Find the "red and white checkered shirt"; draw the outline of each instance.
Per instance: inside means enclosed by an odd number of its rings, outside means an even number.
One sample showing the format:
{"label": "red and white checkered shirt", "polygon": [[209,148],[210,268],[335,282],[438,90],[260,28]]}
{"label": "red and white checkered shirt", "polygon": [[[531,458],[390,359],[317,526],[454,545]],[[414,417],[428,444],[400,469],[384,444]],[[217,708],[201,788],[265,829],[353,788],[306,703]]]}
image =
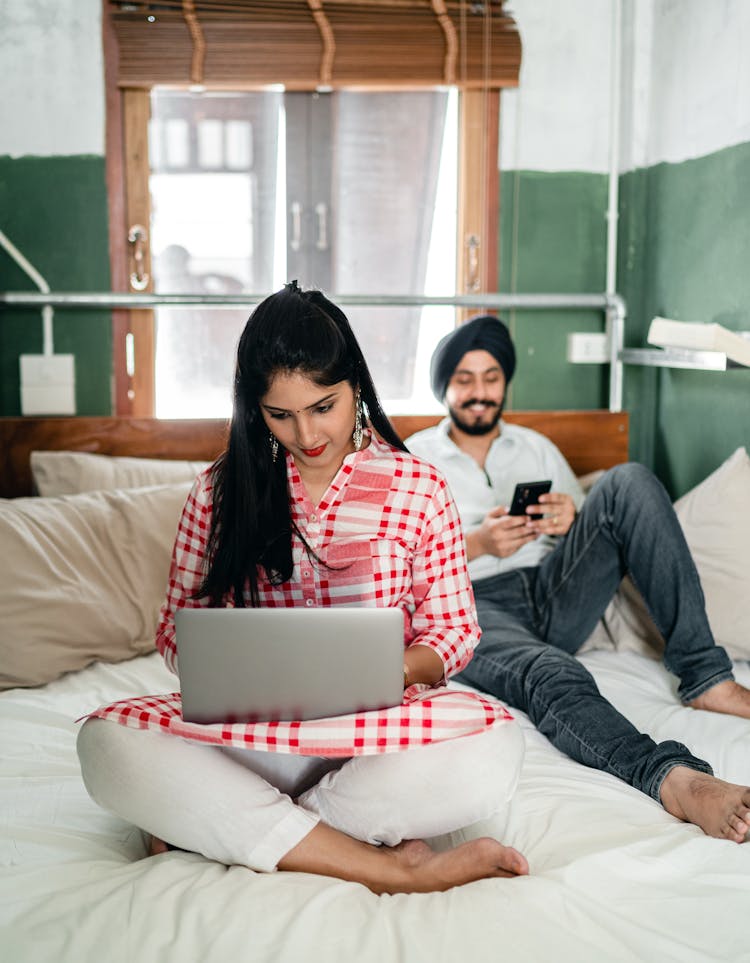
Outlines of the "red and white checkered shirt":
{"label": "red and white checkered shirt", "polygon": [[[311,503],[292,457],[287,454],[287,471],[294,521],[318,559],[310,558],[299,536],[293,535],[293,571],[290,581],[274,586],[259,571],[259,593],[261,606],[358,606],[399,607],[404,615],[404,647],[417,643],[433,648],[443,660],[446,678],[466,666],[480,635],[467,571],[463,537],[456,509],[443,477],[425,462],[372,438],[368,447],[348,456],[317,507]],[[392,751],[477,732],[512,716],[499,704],[473,693],[413,685],[406,691],[402,705],[389,709],[306,721],[219,725],[202,725],[182,722],[179,693],[128,700],[98,710],[93,714],[139,728],[156,728],[199,741],[264,750],[332,756],[354,755]],[[212,489],[210,469],[197,477],[184,507],[174,547],[166,600],[162,609],[155,643],[170,668],[177,671],[174,613],[179,607],[208,605],[208,598],[191,599],[202,580],[212,511]]]}

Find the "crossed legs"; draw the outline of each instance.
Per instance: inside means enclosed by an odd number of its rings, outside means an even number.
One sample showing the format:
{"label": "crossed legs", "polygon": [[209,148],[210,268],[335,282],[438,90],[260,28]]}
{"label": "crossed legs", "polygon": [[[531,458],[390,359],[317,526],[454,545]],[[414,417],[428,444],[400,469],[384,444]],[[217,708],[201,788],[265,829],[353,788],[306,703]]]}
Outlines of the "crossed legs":
{"label": "crossed legs", "polygon": [[[312,872],[361,882],[376,892],[437,891],[484,877],[527,874],[527,861],[517,852],[488,837],[438,854],[413,836],[441,834],[490,816],[508,802],[515,788],[523,752],[523,738],[516,723],[502,723],[481,734],[405,752],[358,758],[336,766],[316,758],[281,759],[281,784],[304,789],[296,802],[269,781],[274,759],[264,759],[266,779],[251,768],[258,753],[227,752],[157,732],[130,729],[113,722],[91,718],[80,730],[78,747],[84,781],[94,801],[160,839],[227,864],[240,864],[259,871],[288,870]],[[319,779],[321,768],[330,770]]]}

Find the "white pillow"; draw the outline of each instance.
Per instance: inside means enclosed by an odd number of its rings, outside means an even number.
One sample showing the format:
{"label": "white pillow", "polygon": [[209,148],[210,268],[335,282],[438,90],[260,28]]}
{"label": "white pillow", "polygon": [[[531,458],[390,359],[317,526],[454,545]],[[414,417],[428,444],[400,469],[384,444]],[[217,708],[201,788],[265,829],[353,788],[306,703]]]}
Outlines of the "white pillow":
{"label": "white pillow", "polygon": [[33,451],[30,455],[31,471],[35,489],[42,496],[55,496],[107,489],[130,488],[177,483],[183,481],[191,481],[210,463],[204,462],[110,456],[90,453],[67,451]]}
{"label": "white pillow", "polygon": [[180,513],[190,487],[188,482],[175,485],[47,498],[20,498],[0,501],[0,688],[40,685],[94,661],[119,662],[153,649],[158,614],[166,592],[171,554]]}
{"label": "white pillow", "polygon": [[724,646],[733,658],[750,659],[750,607],[747,602],[750,591],[750,458],[745,448],[738,448],[729,459],[704,481],[676,502],[675,509],[684,531],[698,570],[705,595],[709,621],[718,643]]}
{"label": "white pillow", "polygon": [[[747,598],[750,587],[750,458],[745,448],[738,448],[718,469],[675,503],[675,509],[697,567],[705,597],[709,622],[717,642],[735,659],[750,659],[750,609]],[[663,649],[663,640],[650,617],[639,594],[629,579],[625,579],[599,625],[585,645],[585,649],[609,647],[635,650],[658,657]]]}

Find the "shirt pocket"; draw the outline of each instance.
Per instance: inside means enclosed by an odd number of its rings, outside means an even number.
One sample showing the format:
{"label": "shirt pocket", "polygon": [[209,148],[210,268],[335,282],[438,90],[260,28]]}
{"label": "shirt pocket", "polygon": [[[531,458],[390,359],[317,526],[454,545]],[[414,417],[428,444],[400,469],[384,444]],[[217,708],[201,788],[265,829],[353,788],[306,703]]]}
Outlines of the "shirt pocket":
{"label": "shirt pocket", "polygon": [[362,595],[362,603],[381,607],[394,607],[412,599],[412,553],[405,544],[397,540],[382,538],[331,544],[325,562],[330,566],[329,578],[341,585],[358,586]]}

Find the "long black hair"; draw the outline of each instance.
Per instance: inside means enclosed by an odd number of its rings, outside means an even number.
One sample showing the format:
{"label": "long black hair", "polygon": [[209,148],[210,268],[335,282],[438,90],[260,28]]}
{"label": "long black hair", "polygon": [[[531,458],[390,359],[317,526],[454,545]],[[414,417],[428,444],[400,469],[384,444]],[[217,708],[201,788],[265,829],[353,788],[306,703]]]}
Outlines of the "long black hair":
{"label": "long black hair", "polygon": [[301,372],[323,387],[346,381],[359,393],[370,424],[384,440],[400,450],[407,450],[384,412],[358,342],[344,313],[318,290],[301,290],[294,281],[259,304],[251,315],[239,340],[234,383],[234,404],[227,448],[213,468],[213,513],[208,542],[206,574],[196,596],[209,597],[211,605],[219,605],[229,595],[237,606],[244,606],[247,589],[251,606],[259,606],[258,583],[260,567],[274,585],[288,581],[293,571],[292,536],[297,530],[291,515],[284,450],[279,444],[278,457],[273,459],[268,429],[259,404],[277,373]]}

